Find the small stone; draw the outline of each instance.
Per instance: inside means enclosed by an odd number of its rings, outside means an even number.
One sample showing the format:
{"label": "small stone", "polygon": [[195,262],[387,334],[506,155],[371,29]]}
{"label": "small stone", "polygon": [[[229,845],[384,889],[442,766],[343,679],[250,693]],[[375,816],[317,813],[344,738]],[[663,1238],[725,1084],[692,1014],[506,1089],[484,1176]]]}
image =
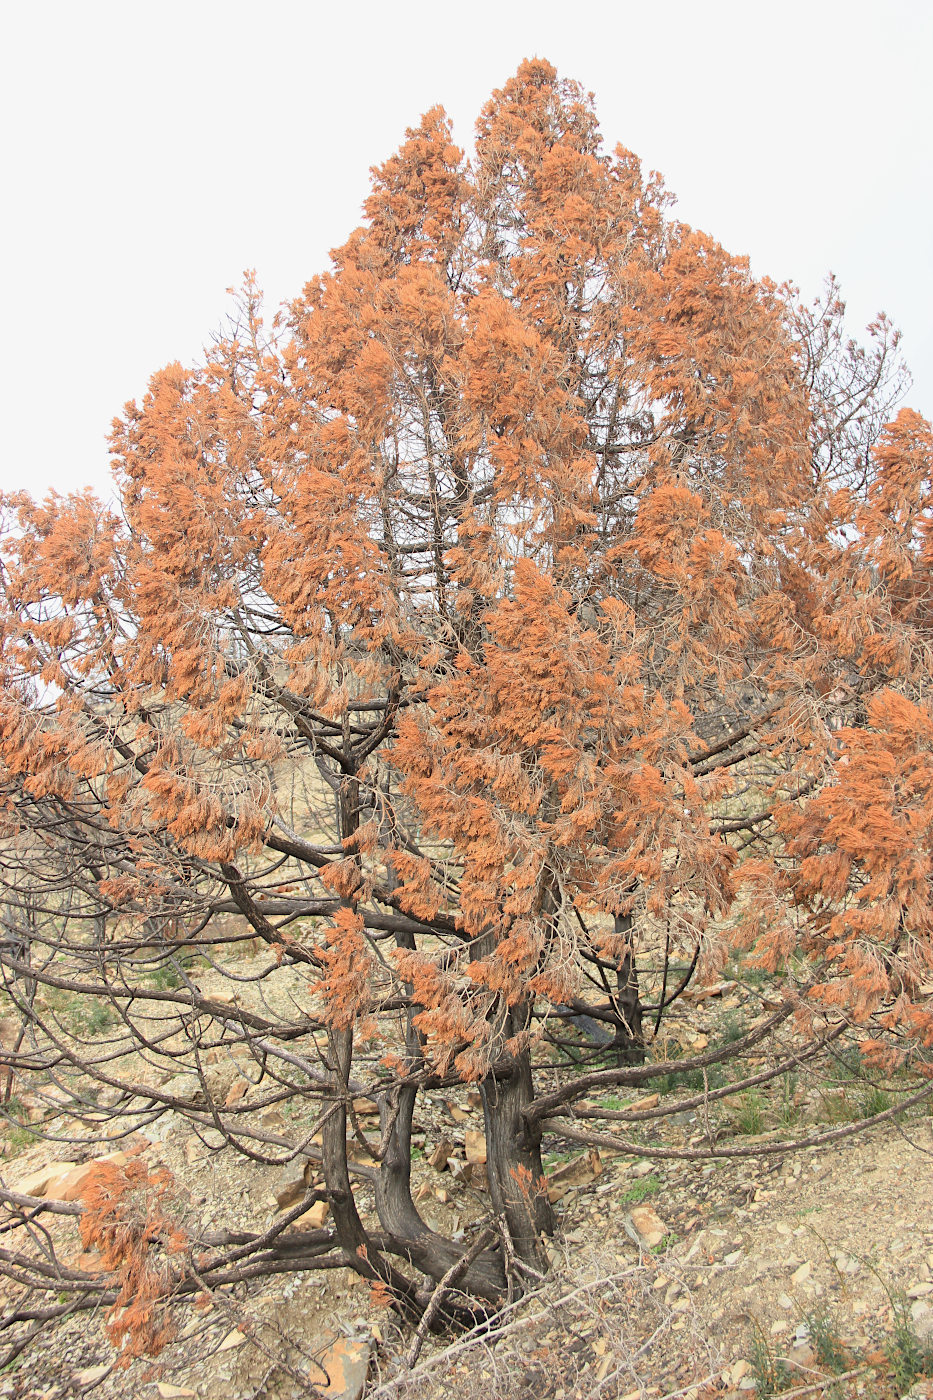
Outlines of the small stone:
{"label": "small stone", "polygon": [[737,1264],[742,1257],[743,1253],[742,1249],[740,1248],[732,1251],[724,1256],[723,1263],[730,1266]]}
{"label": "small stone", "polygon": [[83,1387],[88,1387],[96,1384],[103,1380],[110,1372],[112,1368],[109,1363],[87,1368],[78,1372],[75,1378],[77,1384]]}
{"label": "small stone", "polygon": [[933,1340],[933,1308],[914,1320],[914,1333],[920,1342],[926,1344]]}
{"label": "small stone", "polygon": [[329,1212],[329,1203],[325,1199],[315,1203],[293,1222],[292,1229],[299,1230],[318,1229],[322,1228]]}
{"label": "small stone", "polygon": [[246,1339],[245,1334],[238,1329],[235,1329],[228,1333],[225,1337],[217,1349],[220,1352],[233,1349],[239,1347]]}
{"label": "small stone", "polygon": [[189,1104],[205,1102],[204,1088],[198,1075],[193,1073],[181,1073],[173,1076],[161,1086],[161,1094],[171,1098]]}
{"label": "small stone", "polygon": [[207,1149],[202,1141],[196,1135],[192,1135],[187,1139],[185,1150],[186,1160],[189,1165],[193,1165],[203,1159],[207,1153]]}
{"label": "small stone", "polygon": [[353,1100],[353,1110],[357,1117],[362,1117],[377,1118],[379,1115],[379,1108],[376,1102],[368,1098],[358,1097]]}
{"label": "small stone", "polygon": [[789,1359],[802,1370],[808,1371],[813,1368],[817,1358],[814,1348],[807,1342],[794,1346],[789,1353]]}
{"label": "small stone", "polygon": [[454,1149],[454,1143],[443,1137],[436,1145],[427,1159],[429,1165],[438,1172],[444,1171],[447,1167],[449,1158]]}
{"label": "small stone", "polygon": [[645,1111],[657,1107],[660,1101],[660,1097],[659,1093],[653,1093],[633,1102],[627,1106],[626,1111],[630,1112],[641,1111]]}
{"label": "small stone", "polygon": [[808,1280],[812,1271],[812,1265],[810,1261],[804,1261],[794,1272],[791,1278],[791,1282],[794,1287],[798,1287]]}
{"label": "small stone", "polygon": [[177,1386],[167,1382],[158,1382],[156,1387],[161,1400],[191,1400],[191,1396],[196,1398],[196,1392],[193,1390]]}
{"label": "small stone", "polygon": [[653,1162],[648,1159],[640,1159],[633,1164],[629,1169],[630,1174],[637,1177],[642,1177],[651,1173],[653,1169]]}
{"label": "small stone", "polygon": [[780,1307],[784,1310],[789,1310],[793,1308],[794,1304],[792,1299],[787,1293],[781,1293],[777,1300],[779,1308]]}
{"label": "small stone", "polygon": [[225,1107],[231,1107],[241,1102],[246,1095],[250,1087],[250,1082],[244,1077],[238,1077],[233,1082],[227,1092],[224,1101]]}
{"label": "small stone", "polygon": [[771,1335],[779,1335],[787,1331],[788,1325],[786,1321],[782,1320],[775,1320],[770,1327],[770,1331]]}
{"label": "small stone", "polygon": [[630,1220],[640,1239],[648,1248],[652,1248],[661,1243],[668,1233],[666,1224],[651,1206],[644,1205],[634,1207],[630,1213]]}
{"label": "small stone", "polygon": [[933,1284],[926,1282],[921,1282],[914,1285],[908,1290],[907,1295],[908,1299],[916,1299],[928,1296],[933,1290]]}
{"label": "small stone", "polygon": [[278,1210],[283,1210],[298,1203],[304,1195],[313,1170],[312,1163],[305,1161],[293,1161],[281,1169],[273,1189],[272,1194]]}
{"label": "small stone", "polygon": [[355,1341],[340,1338],[320,1357],[320,1363],[328,1377],[328,1384],[320,1388],[320,1394],[332,1400],[360,1400],[368,1372],[371,1347],[369,1341]]}
{"label": "small stone", "polygon": [[487,1159],[487,1148],[485,1134],[479,1130],[467,1129],[465,1133],[465,1153],[467,1162],[473,1164],[485,1164]]}
{"label": "small stone", "polygon": [[729,1372],[729,1378],[730,1384],[735,1388],[739,1383],[752,1369],[750,1362],[744,1359],[738,1359],[732,1366]]}

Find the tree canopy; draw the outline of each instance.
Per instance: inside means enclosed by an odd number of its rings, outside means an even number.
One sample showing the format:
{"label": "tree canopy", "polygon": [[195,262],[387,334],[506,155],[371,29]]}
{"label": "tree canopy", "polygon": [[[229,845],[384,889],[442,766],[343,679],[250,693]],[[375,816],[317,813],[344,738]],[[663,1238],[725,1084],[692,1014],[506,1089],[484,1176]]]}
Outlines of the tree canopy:
{"label": "tree canopy", "polygon": [[[774,1073],[847,1035],[870,1066],[909,1070],[916,1095],[926,1094],[933,1032],[928,983],[932,961],[931,425],[897,403],[905,385],[894,332],[881,316],[865,349],[845,339],[838,287],[811,307],[672,215],[663,184],[624,149],[604,150],[590,98],[543,61],[531,60],[483,108],[469,158],[437,108],[374,173],[362,224],[270,326],[251,278],[200,366],[167,366],[113,426],[117,507],[83,496],[5,500],[0,713],[4,974],[25,1028],[12,1064],[32,1073],[81,1069],[76,1116],[92,1140],[94,1089],[123,1093],[109,1113],[129,1131],[171,1109],[262,1162],[305,1159],[317,1166],[334,1225],[302,1236],[292,1266],[314,1269],[337,1254],[413,1315],[428,1306],[419,1272],[490,1305],[546,1267],[542,1133],[624,1146],[623,1138],[586,1127],[588,1111],[627,1131],[676,1107],[599,1114],[586,1099],[604,1085],[648,1084],[665,1071],[663,1018],[692,978],[713,978],[738,951],[772,975],[772,1000],[742,1038],[682,1062],[701,1069],[767,1044]],[[411,1198],[411,1132],[419,1093],[466,1080],[482,1094],[492,1227],[474,1250],[429,1228]],[[119,1013],[103,1048],[64,1036],[43,989],[103,998]],[[225,1103],[211,1090],[205,1054],[245,1046],[259,1087],[247,1105]],[[212,1239],[201,1279],[225,1276],[248,1250],[234,1234]],[[257,1106],[299,1105],[292,1133],[259,1125]],[[379,1130],[365,1132],[353,1107],[361,1095],[379,1104]],[[184,1067],[201,1088],[193,1097],[156,1072]],[[229,956],[252,938],[264,949],[246,970]],[[199,985],[234,969],[229,999]],[[281,1265],[274,1241],[255,1235],[257,1258]],[[685,1156],[748,1150],[703,1142]],[[179,1263],[170,1287],[195,1290]]]}

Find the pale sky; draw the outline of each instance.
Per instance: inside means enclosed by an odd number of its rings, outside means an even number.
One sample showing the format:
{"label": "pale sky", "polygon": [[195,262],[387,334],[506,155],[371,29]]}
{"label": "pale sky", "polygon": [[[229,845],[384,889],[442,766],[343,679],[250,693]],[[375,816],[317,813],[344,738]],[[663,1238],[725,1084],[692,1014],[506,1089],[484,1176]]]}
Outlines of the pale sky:
{"label": "pale sky", "polygon": [[171,360],[195,361],[228,307],[225,289],[254,266],[271,307],[296,294],[358,222],[370,166],[388,156],[425,109],[438,102],[452,115],[459,144],[470,146],[473,122],[484,100],[527,56],[540,55],[594,92],[605,143],[623,143],[664,174],[681,218],[712,233],[732,252],[750,254],[755,272],[794,280],[811,296],[830,269],[841,279],[854,335],[882,308],[903,331],[903,350],[915,378],[907,403],[933,415],[933,7],[928,0],[708,0],[704,3],[545,3],[359,0],[354,4],[173,0],[7,0],[0,11],[4,191],[2,380],[4,427],[0,489],[108,489],[106,431],[126,400],[143,394],[149,374]]}

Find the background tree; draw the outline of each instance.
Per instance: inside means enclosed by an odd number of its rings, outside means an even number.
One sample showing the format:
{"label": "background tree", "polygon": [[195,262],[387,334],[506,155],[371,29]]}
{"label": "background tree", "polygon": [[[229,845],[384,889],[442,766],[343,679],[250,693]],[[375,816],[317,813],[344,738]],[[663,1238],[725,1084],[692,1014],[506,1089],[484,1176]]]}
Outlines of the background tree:
{"label": "background tree", "polygon": [[[300,1206],[327,1198],[334,1228],[291,1235],[234,1231],[203,1238],[197,1282],[182,1247],[167,1270],[166,1294],[273,1270],[351,1265],[413,1316],[429,1302],[420,1273],[488,1306],[542,1272],[551,1217],[541,1164],[541,1134],[625,1146],[581,1119],[637,1124],[695,1101],[626,1112],[583,1103],[599,1086],[649,1083],[672,1068],[658,1048],[663,1015],[695,974],[714,975],[734,949],[749,949],[778,982],[769,1011],[739,1039],[678,1064],[700,1070],[768,1044],[771,1067],[731,1079],[713,1098],[774,1078],[850,1033],[883,1065],[908,1065],[922,1096],[932,1028],[921,988],[930,963],[931,724],[927,697],[930,425],[906,410],[881,433],[900,382],[895,337],[881,319],[870,351],[844,344],[837,289],[809,310],[667,212],[668,196],[625,149],[604,152],[589,98],[535,59],[488,102],[468,161],[434,109],[375,174],[362,225],[269,331],[252,280],[201,368],[167,367],[113,429],[120,514],[89,497],[8,500],[3,577],[4,968],[25,1036],[10,1064],[66,1083],[86,1142],[99,1133],[99,1090],[127,1133],[171,1109],[262,1163],[307,1158],[323,1172]],[[487,1141],[491,1228],[470,1247],[429,1229],[411,1198],[411,1132],[419,1092],[467,1080],[480,1088]],[[81,1045],[57,1023],[43,988],[104,999],[116,1014],[109,1036]],[[204,1069],[208,1052],[247,1048],[259,1088],[246,1105],[219,1103]],[[190,952],[243,988],[232,1000],[202,992]],[[262,1126],[263,1108],[303,1104],[294,1135]],[[43,1289],[48,1278],[22,1253],[3,1265],[17,1283]],[[60,1305],[32,1299],[7,1320],[40,1324]],[[379,1133],[364,1131],[353,1103],[368,1094],[379,1104]],[[74,1276],[65,1291],[96,1302],[107,1286]],[[253,938],[265,951],[244,970],[230,955]],[[749,1152],[712,1143],[667,1154]]]}

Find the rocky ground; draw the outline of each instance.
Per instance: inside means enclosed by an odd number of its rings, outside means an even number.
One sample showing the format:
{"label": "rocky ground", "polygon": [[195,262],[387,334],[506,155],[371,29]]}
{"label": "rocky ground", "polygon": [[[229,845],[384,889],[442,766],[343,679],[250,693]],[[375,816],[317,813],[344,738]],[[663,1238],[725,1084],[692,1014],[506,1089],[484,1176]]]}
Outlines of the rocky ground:
{"label": "rocky ground", "polygon": [[[490,1333],[426,1341],[412,1370],[404,1362],[413,1343],[358,1278],[343,1269],[306,1276],[279,1276],[216,1291],[208,1308],[178,1314],[179,1335],[154,1364],[141,1360],[119,1370],[101,1317],[86,1313],[49,1328],[0,1378],[0,1398],[59,1400],[75,1395],[213,1400],[285,1400],[304,1395],[407,1397],[412,1400],[481,1395],[487,1400],[594,1400],[598,1397],[741,1397],[747,1392],[879,1397],[926,1394],[921,1351],[933,1338],[933,1118],[918,1113],[816,1152],[704,1163],[668,1162],[566,1150],[556,1138],[548,1165],[559,1221],[549,1276],[537,1292],[506,1311]],[[288,1171],[254,1165],[170,1113],[118,1147],[137,1154],[151,1171],[163,1163],[174,1178],[172,1208],[188,1226],[263,1228],[295,1190]],[[428,1098],[419,1111],[415,1183],[421,1211],[434,1227],[466,1238],[489,1206],[483,1184],[481,1119],[474,1093]],[[54,1195],[55,1185],[35,1186],[50,1163],[74,1160],[63,1141],[24,1143],[8,1137],[2,1175],[6,1186]],[[837,1120],[836,1104],[851,1088],[801,1081],[794,1089],[799,1123]],[[697,1134],[698,1116],[685,1112],[659,1129],[658,1143],[685,1145]],[[744,1142],[764,1142],[759,1102],[745,1102]],[[228,1096],[251,1092],[235,1061],[221,1066]],[[694,1046],[706,1035],[702,999],[681,1029]],[[746,997],[726,983],[718,989],[720,1020]],[[55,1223],[63,1251],[81,1252],[73,1221]],[[60,1121],[51,1116],[42,1127],[54,1136]]]}

